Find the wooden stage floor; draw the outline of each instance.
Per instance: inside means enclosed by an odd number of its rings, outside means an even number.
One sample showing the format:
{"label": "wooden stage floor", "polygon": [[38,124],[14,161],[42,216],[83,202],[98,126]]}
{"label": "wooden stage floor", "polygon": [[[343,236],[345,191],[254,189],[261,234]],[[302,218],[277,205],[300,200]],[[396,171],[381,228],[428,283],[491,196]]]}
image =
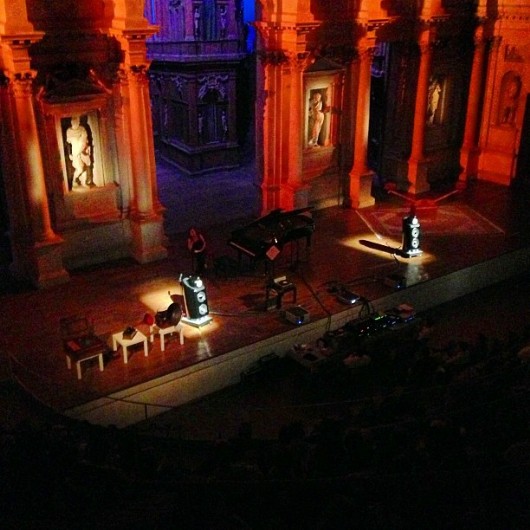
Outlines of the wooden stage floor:
{"label": "wooden stage floor", "polygon": [[[170,294],[180,294],[179,274],[189,272],[190,264],[182,236],[170,241],[168,259],[156,263],[141,265],[128,260],[72,272],[70,283],[40,291],[28,291],[0,296],[5,317],[1,338],[4,377],[8,370],[38,399],[57,410],[63,411],[180,371],[198,369],[239,349],[251,352],[259,344],[268,343],[271,353],[280,343],[274,341],[279,335],[295,344],[304,326],[296,326],[285,320],[281,311],[267,311],[265,307],[265,274],[261,268],[228,278],[217,277],[210,268],[205,278],[212,323],[200,328],[185,325],[185,340],[182,346],[176,337],[168,342],[163,353],[157,338],[150,346],[147,358],[141,349],[133,350],[126,365],[121,355],[107,360],[103,373],[99,371],[97,361],[83,363],[83,377],[78,381],[75,369],[67,370],[59,334],[59,318],[75,314],[85,314],[94,320],[96,333],[110,342],[111,335],[130,325],[139,327],[144,315],[167,307],[171,302]],[[470,207],[494,229],[480,233],[454,231],[450,226],[444,231],[427,232],[422,235],[422,256],[405,259],[390,251],[401,246],[400,237],[376,237],[356,211],[333,207],[313,212],[316,227],[313,237],[311,255],[292,270],[288,248],[275,263],[274,276],[286,275],[297,287],[297,303],[310,313],[311,322],[330,322],[332,316],[352,310],[336,299],[330,288],[338,284],[346,285],[377,307],[377,301],[391,296],[400,302],[409,302],[409,288],[396,292],[383,280],[394,274],[407,278],[408,286],[425,291],[423,297],[433,306],[446,300],[436,298],[441,292],[432,287],[437,280],[478,264],[491,263],[494,276],[497,260],[530,247],[530,217],[528,196],[494,184],[474,183],[468,190],[448,199],[443,204]],[[235,258],[235,251],[226,244],[231,231],[240,225],[229,224],[205,229],[212,257],[226,255]],[[391,197],[379,207],[400,209],[404,206],[401,200]],[[529,270],[524,261],[515,268]],[[283,307],[289,306],[289,294]]]}

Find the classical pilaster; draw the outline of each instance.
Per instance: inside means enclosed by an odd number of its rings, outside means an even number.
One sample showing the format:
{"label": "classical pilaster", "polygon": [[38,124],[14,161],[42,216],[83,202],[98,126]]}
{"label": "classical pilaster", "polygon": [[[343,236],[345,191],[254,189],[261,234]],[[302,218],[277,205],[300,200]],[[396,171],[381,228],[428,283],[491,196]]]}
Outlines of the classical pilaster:
{"label": "classical pilaster", "polygon": [[479,26],[475,32],[475,45],[467,105],[466,118],[463,142],[460,155],[460,163],[462,171],[459,177],[459,187],[466,187],[468,180],[472,177],[476,177],[478,169],[478,133],[480,122],[480,104],[482,96],[483,77],[484,73],[485,48],[486,48],[483,36],[483,27]]}
{"label": "classical pilaster", "polygon": [[[309,200],[308,187],[303,183],[302,164],[304,125],[303,79],[305,70],[314,59],[306,50],[305,40],[309,29],[307,25],[301,26],[294,21],[281,23],[261,22],[256,23],[259,37],[258,55],[262,68],[258,68],[258,78],[256,110],[256,122],[258,126],[256,133],[257,145],[257,153],[263,151],[263,160],[257,159],[258,167],[262,172],[261,186],[262,192],[262,212],[265,213],[276,208],[290,209],[307,206]],[[263,121],[259,118],[263,112]],[[258,128],[262,122],[264,127]]]}
{"label": "classical pilaster", "polygon": [[149,153],[149,157],[146,157],[146,169],[150,179],[151,187],[152,207],[155,213],[161,215],[165,209],[159,201],[157,175],[154,143],[153,126],[153,122],[151,108],[151,100],[149,92],[149,79],[144,69],[144,76],[142,81],[141,100],[143,112],[145,119],[145,128],[146,152]]}
{"label": "classical pilaster", "polygon": [[481,119],[483,124],[479,137],[479,148],[482,153],[487,149],[489,141],[490,129],[490,124],[494,123],[494,94],[497,87],[497,80],[494,76],[498,70],[500,61],[502,37],[497,34],[490,39],[488,44],[489,48],[488,52],[487,81],[485,85],[485,90],[484,99],[482,105],[482,115]]}
{"label": "classical pilaster", "polygon": [[429,186],[426,174],[422,165],[424,158],[425,131],[426,123],[428,100],[429,81],[432,59],[431,32],[428,28],[422,31],[418,44],[420,52],[420,61],[418,77],[416,89],[416,95],[411,155],[408,161],[408,168],[409,192],[412,194],[418,194],[428,190]]}
{"label": "classical pilaster", "polygon": [[26,3],[22,0],[13,0],[5,4],[2,23],[2,59],[5,86],[2,90],[2,139],[4,178],[8,206],[12,257],[11,270],[14,276],[31,281],[38,289],[68,281],[68,274],[63,266],[63,240],[53,232],[43,158],[35,111],[34,80],[36,72],[32,71],[30,49],[44,38],[44,32],[35,30],[33,24],[29,22]]}
{"label": "classical pilaster", "polygon": [[[288,60],[283,51],[261,52],[260,57],[263,67],[263,75],[260,80],[263,88],[261,92],[262,97],[258,99],[256,109],[256,116],[263,114],[263,127],[257,131],[257,141],[261,141],[263,156],[261,169],[263,174],[261,185],[262,193],[262,214],[281,206],[281,198],[282,126],[281,118],[282,112],[282,64]],[[259,127],[260,120],[256,119],[256,123]],[[258,143],[257,153],[260,149]]]}
{"label": "classical pilaster", "polygon": [[130,113],[129,109],[130,105],[129,88],[128,76],[122,68],[119,70],[117,78],[113,88],[113,96],[115,100],[121,102],[114,108],[114,126],[116,141],[115,174],[119,183],[120,189],[120,197],[119,206],[121,210],[121,214],[124,219],[129,217],[131,210],[131,203],[133,194],[132,189],[132,183],[129,176],[133,174],[131,156],[129,156],[130,146],[131,130],[132,126],[129,120]]}
{"label": "classical pilaster", "polygon": [[282,102],[284,121],[280,143],[282,151],[282,181],[280,201],[280,207],[286,210],[308,206],[308,187],[303,184],[302,175],[303,115],[303,104],[301,100],[303,92],[303,73],[308,65],[308,54],[287,54],[288,60],[282,67],[282,84],[283,102]]}
{"label": "classical pilaster", "polygon": [[147,71],[149,64],[146,54],[146,39],[157,31],[157,26],[149,26],[140,14],[141,5],[131,4],[129,16],[124,22],[113,26],[110,32],[120,43],[124,55],[121,70],[119,90],[123,107],[118,131],[121,135],[118,141],[119,156],[129,159],[124,165],[129,171],[129,175],[120,175],[120,180],[128,183],[121,188],[129,194],[121,200],[125,201],[124,210],[128,210],[131,232],[131,253],[138,262],[144,263],[161,259],[167,256],[167,250],[164,246],[163,220],[157,194],[155,157],[152,137],[152,125]]}
{"label": "classical pilaster", "polygon": [[151,124],[149,106],[147,68],[144,64],[129,68],[127,73],[129,101],[130,145],[131,169],[131,210],[130,215],[132,235],[132,252],[135,259],[142,263],[156,260],[167,256],[167,251],[163,245],[163,221],[158,208],[156,181],[156,174],[153,143],[151,139]]}
{"label": "classical pilaster", "polygon": [[358,64],[358,81],[355,120],[353,159],[353,165],[349,175],[349,193],[343,204],[347,207],[361,208],[373,205],[375,201],[371,194],[371,185],[372,177],[367,165],[368,131],[369,126],[371,71],[371,64],[373,49],[366,39],[359,43],[358,49],[359,53]]}
{"label": "classical pilaster", "polygon": [[68,275],[63,266],[62,261],[61,247],[63,240],[54,233],[52,226],[41,150],[33,102],[33,71],[15,73],[9,85],[9,97],[11,102],[15,153],[11,154],[17,158],[18,174],[10,177],[22,179],[23,189],[27,203],[27,219],[29,223],[29,231],[25,230],[23,234],[12,234],[14,259],[12,266],[14,274],[29,278],[37,287],[45,287],[68,280]]}

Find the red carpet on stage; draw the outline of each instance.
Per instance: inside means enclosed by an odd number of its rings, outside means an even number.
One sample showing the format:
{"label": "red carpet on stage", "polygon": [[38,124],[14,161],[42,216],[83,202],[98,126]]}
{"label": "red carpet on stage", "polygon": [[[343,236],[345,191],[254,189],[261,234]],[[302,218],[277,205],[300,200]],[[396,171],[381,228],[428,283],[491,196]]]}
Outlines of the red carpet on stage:
{"label": "red carpet on stage", "polygon": [[[476,235],[503,234],[504,231],[474,210],[464,205],[447,205],[449,206],[421,207],[417,208],[416,214],[421,225],[421,229],[424,234],[441,235]],[[374,233],[384,236],[396,236],[402,234],[402,219],[410,214],[410,208],[404,207],[390,208],[372,207],[356,211],[364,222]]]}

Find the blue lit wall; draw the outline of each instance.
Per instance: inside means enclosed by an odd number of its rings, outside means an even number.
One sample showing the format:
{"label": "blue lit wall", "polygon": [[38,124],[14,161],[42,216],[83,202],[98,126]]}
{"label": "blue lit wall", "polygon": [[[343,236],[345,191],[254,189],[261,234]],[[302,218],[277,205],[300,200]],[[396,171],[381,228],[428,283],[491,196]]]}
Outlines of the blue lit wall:
{"label": "blue lit wall", "polygon": [[243,19],[245,23],[248,30],[247,43],[248,51],[253,52],[255,48],[255,28],[249,25],[249,23],[255,21],[255,0],[242,0],[243,4]]}

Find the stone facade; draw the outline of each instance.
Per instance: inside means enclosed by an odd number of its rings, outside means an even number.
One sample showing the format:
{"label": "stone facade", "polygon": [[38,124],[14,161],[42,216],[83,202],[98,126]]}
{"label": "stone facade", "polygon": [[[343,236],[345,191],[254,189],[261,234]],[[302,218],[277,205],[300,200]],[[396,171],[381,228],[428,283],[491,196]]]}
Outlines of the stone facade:
{"label": "stone facade", "polygon": [[477,145],[477,172],[480,177],[505,185],[510,185],[514,178],[530,180],[528,159],[518,161],[518,154],[530,141],[529,134],[527,102],[530,84],[530,72],[527,65],[530,61],[530,38],[528,30],[530,22],[530,2],[503,2],[494,19],[490,20],[488,28],[487,69],[480,133]]}
{"label": "stone facade", "polygon": [[13,273],[43,287],[68,280],[68,269],[129,256],[141,262],[159,259],[168,254],[163,244],[162,209],[158,201],[147,72],[146,39],[157,30],[143,16],[143,3],[124,0],[84,1],[0,0],[0,38],[3,44],[0,54],[3,76],[0,92],[2,171],[13,260]]}
{"label": "stone facade", "polygon": [[[261,174],[264,213],[278,207],[324,206],[338,201],[346,206],[359,208],[373,204],[378,186],[390,185],[412,195],[464,187],[471,178],[486,179],[509,186],[517,175],[528,180],[528,158],[523,169],[519,148],[529,143],[530,132],[523,125],[528,122],[526,104],[529,83],[528,68],[530,2],[504,2],[495,8],[487,1],[376,2],[364,0],[355,3],[322,1],[315,4],[299,0],[288,0],[282,3],[260,4],[255,25],[259,34],[256,111],[258,160]],[[317,141],[308,137],[311,124],[311,101],[315,93],[321,92],[323,121]]]}
{"label": "stone facade", "polygon": [[378,190],[388,184],[412,195],[466,187],[471,179],[484,179],[503,185],[530,184],[530,111],[528,107],[530,2],[473,0],[359,2],[290,0],[258,4],[254,26],[258,34],[256,70],[247,69],[244,27],[239,0],[53,0],[0,0],[1,78],[0,86],[2,215],[9,230],[13,272],[40,287],[67,281],[69,269],[128,256],[142,263],[166,257],[161,210],[157,187],[154,148],[193,175],[237,165],[251,98],[255,94],[254,108],[257,178],[261,187],[262,211],[339,204],[360,209],[373,204]]}

